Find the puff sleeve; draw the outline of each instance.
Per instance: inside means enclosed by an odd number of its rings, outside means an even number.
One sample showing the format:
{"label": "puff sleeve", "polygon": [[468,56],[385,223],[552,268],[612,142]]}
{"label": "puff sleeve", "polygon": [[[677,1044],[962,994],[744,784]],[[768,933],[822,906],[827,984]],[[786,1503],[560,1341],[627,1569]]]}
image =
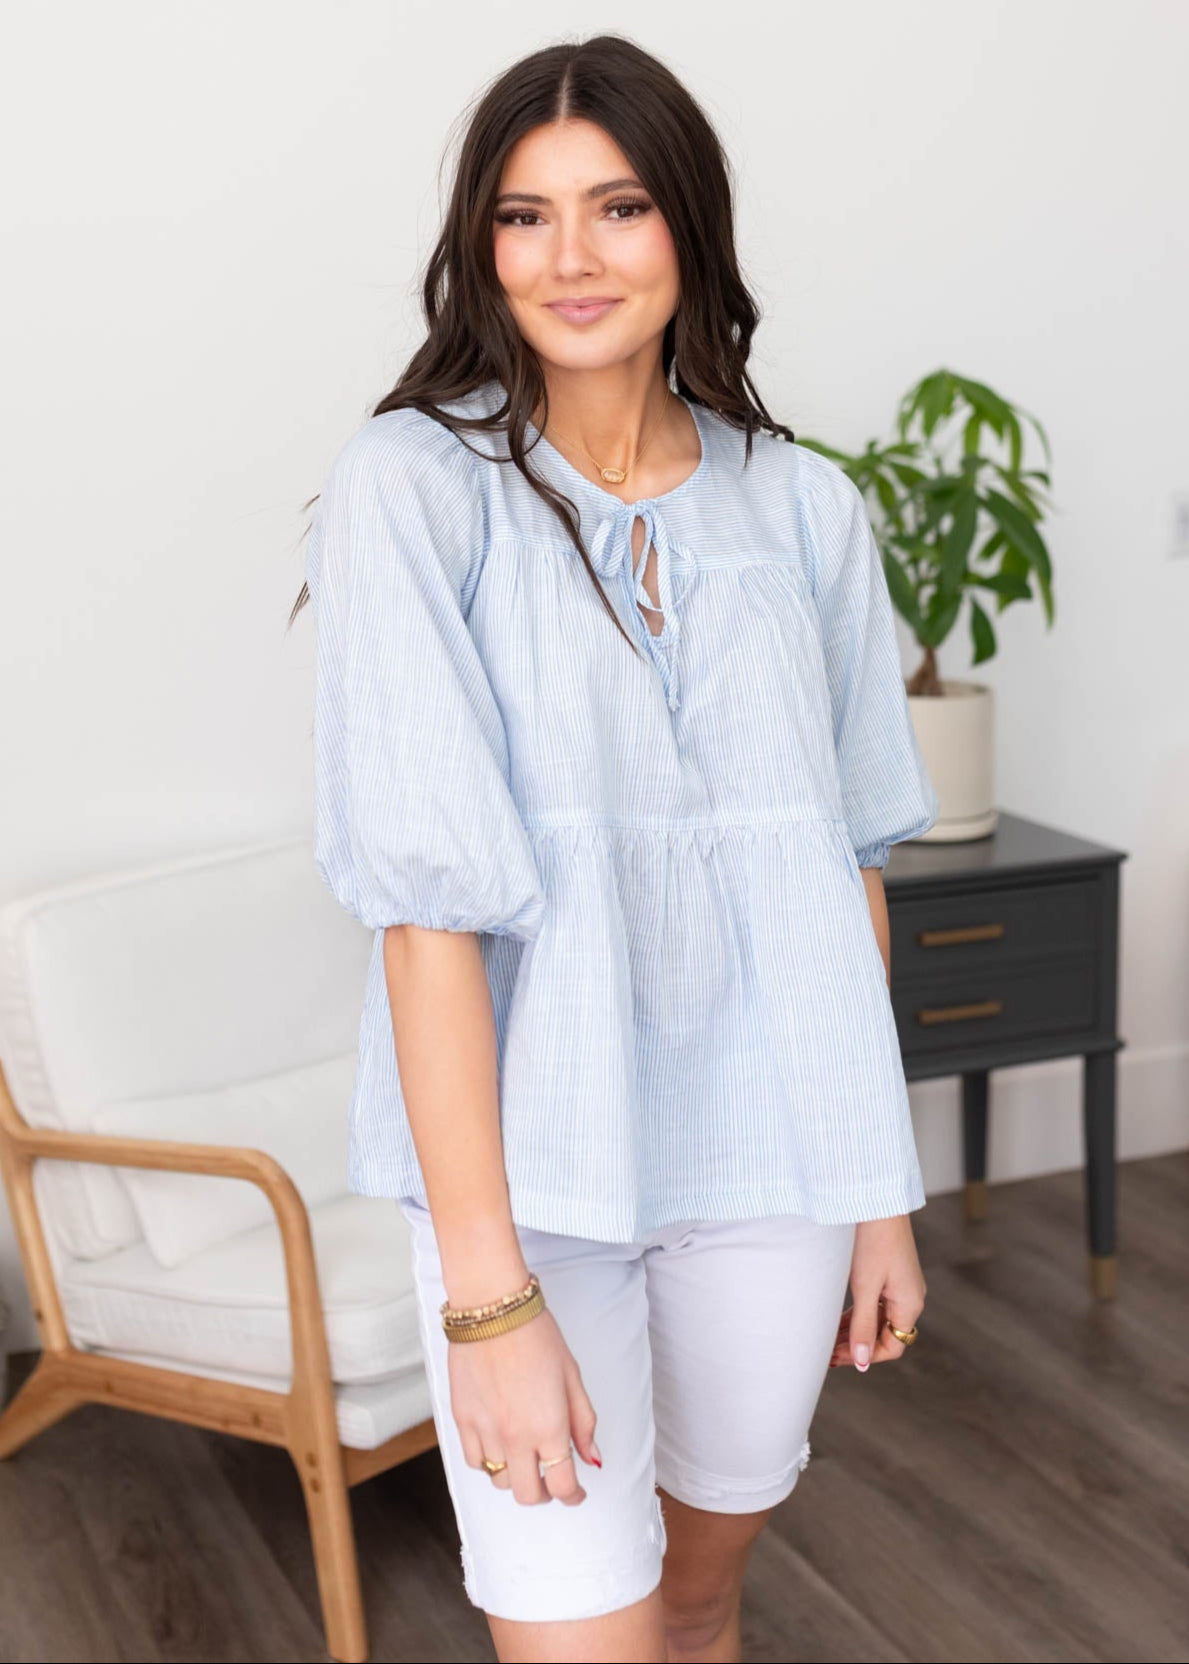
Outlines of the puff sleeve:
{"label": "puff sleeve", "polygon": [[546,901],[530,843],[510,790],[508,744],[501,713],[466,618],[482,562],[484,519],[473,457],[444,426],[415,410],[402,409],[371,418],[340,450],[318,499],[307,542],[306,573],[317,633],[314,726],[315,788],[315,865],[340,904],[373,930],[405,922],[428,928],[535,937],[543,924]]}
{"label": "puff sleeve", "polygon": [[879,548],[860,490],[837,465],[811,452],[814,478],[805,496],[810,522],[806,529],[812,567],[812,587],[819,614],[843,811],[859,867],[885,867],[892,843],[919,835],[934,824],[940,811],[937,796],[924,764],[909,709],[896,636],[893,609]]}

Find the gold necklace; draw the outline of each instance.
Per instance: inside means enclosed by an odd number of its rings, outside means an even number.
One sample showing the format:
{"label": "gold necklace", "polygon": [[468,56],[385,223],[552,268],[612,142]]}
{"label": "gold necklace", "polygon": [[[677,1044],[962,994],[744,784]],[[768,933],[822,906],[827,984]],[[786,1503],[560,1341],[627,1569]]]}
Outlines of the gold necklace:
{"label": "gold necklace", "polygon": [[[621,483],[626,479],[627,475],[639,460],[647,445],[655,434],[666,411],[671,389],[666,385],[666,396],[656,423],[643,444],[625,468],[605,467],[598,462],[584,445],[579,445],[599,470],[604,480],[610,483]],[[574,443],[559,435],[568,444]]]}

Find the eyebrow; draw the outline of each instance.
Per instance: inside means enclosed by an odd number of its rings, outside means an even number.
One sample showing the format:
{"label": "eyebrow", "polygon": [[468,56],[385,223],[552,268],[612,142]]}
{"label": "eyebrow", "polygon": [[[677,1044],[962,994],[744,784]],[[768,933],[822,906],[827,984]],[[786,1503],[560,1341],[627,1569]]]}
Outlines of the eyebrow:
{"label": "eyebrow", "polygon": [[[631,188],[642,189],[640,181],[630,176],[593,185],[582,194],[589,199],[597,197],[618,189]],[[541,205],[548,205],[551,199],[545,196],[527,192],[515,191],[501,194],[496,200],[496,207],[512,200]]]}

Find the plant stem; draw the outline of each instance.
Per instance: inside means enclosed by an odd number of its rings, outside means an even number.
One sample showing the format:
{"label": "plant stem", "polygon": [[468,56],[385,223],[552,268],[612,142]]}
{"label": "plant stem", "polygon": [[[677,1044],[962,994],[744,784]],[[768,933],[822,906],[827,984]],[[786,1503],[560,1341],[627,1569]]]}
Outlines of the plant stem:
{"label": "plant stem", "polygon": [[931,646],[924,646],[922,661],[906,683],[906,692],[910,695],[942,696],[943,692],[935,651]]}

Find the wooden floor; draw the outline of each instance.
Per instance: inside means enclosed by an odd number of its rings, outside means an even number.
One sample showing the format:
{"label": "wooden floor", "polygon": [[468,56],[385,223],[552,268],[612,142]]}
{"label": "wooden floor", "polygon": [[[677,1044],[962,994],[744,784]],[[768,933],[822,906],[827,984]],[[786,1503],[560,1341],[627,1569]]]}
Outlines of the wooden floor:
{"label": "wooden floor", "polygon": [[[1187,1661],[1189,1644],[1189,1154],[1125,1164],[1120,1170],[1120,1281],[1117,1301],[1099,1305],[1086,1291],[1080,1173],[993,1187],[985,1224],[964,1226],[957,1195],[935,1197],[914,1218],[929,1290],[919,1344],[901,1361],[861,1377],[851,1369],[830,1372],[813,1428],[813,1460],[755,1548],[745,1593],[744,1656],[751,1661],[1005,1660]],[[96,1405],[76,1413],[0,1467],[0,1656],[5,1660],[316,1660],[325,1658],[302,1497],[286,1454]],[[487,1624],[463,1594],[454,1524],[436,1450],[352,1492],[373,1660],[491,1660]],[[14,1392],[35,1359],[28,1353],[11,1359],[9,1391]]]}

